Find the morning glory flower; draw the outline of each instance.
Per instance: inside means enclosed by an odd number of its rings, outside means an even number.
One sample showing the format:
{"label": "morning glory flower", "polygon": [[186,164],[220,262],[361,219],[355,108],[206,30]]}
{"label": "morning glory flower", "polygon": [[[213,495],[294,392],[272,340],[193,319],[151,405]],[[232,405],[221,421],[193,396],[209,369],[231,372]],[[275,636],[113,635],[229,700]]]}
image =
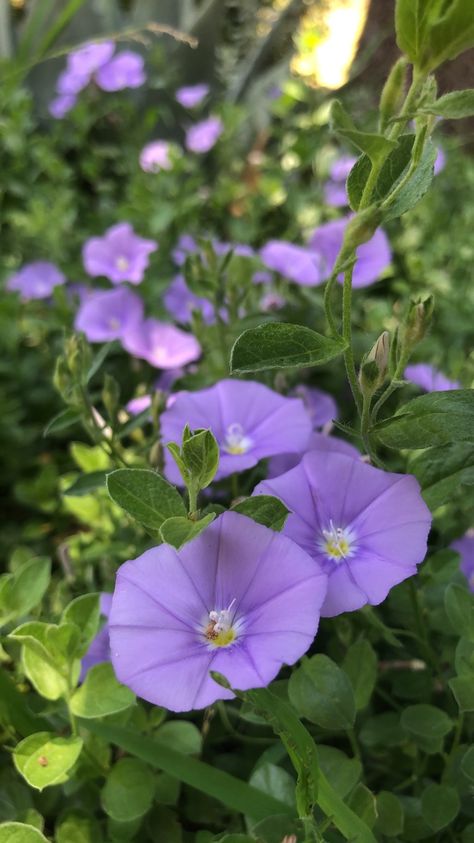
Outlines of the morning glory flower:
{"label": "morning glory flower", "polygon": [[51,101],[48,107],[48,110],[51,116],[56,119],[61,119],[73,108],[76,103],[77,99],[75,95],[60,95]]}
{"label": "morning glory flower", "polygon": [[293,389],[291,394],[302,399],[309,415],[314,429],[320,429],[325,425],[338,417],[338,410],[336,402],[331,395],[315,387],[309,387],[301,383]]}
{"label": "morning glory flower", "polygon": [[324,187],[324,194],[326,202],[333,207],[339,207],[348,205],[348,200],[346,188],[346,181],[357,159],[352,156],[344,155],[334,161],[329,170],[329,178]]}
{"label": "morning glory flower", "polygon": [[314,286],[319,284],[323,281],[325,276],[321,273],[321,259],[317,252],[309,248],[295,245],[286,241],[270,240],[260,251],[260,257],[265,266],[279,273],[287,279],[304,286]]}
{"label": "morning glory flower", "polygon": [[200,104],[204,98],[209,94],[209,85],[202,83],[191,86],[183,86],[176,91],[175,97],[178,103],[186,108],[193,108]]}
{"label": "morning glory flower", "polygon": [[132,227],[128,222],[116,224],[108,229],[102,237],[92,237],[85,244],[83,248],[83,262],[87,273],[91,276],[104,276],[115,284],[127,281],[138,285],[143,280],[145,271],[149,264],[149,255],[159,247],[155,241],[144,239],[136,235]]}
{"label": "morning glory flower", "polygon": [[81,664],[80,682],[83,682],[88,671],[97,664],[110,661],[111,660],[110,653],[109,628],[108,621],[112,603],[112,594],[104,592],[100,594],[100,614],[106,621],[92,641],[87,652],[83,658]]}
{"label": "morning glory flower", "polygon": [[186,133],[185,143],[187,150],[201,155],[211,150],[224,130],[223,124],[220,118],[216,116],[211,116],[195,124],[188,129]]}
{"label": "morning glory flower", "polygon": [[286,302],[285,298],[275,291],[271,290],[265,293],[260,300],[259,304],[260,308],[263,312],[273,312],[277,311],[281,309],[285,306]]}
{"label": "morning glory flower", "polygon": [[[254,467],[261,459],[280,453],[304,451],[311,432],[311,423],[301,400],[282,396],[260,383],[225,379],[209,388],[195,392],[180,392],[172,407],[166,410],[161,417],[162,442],[181,442],[183,429],[187,423],[192,429],[210,428],[217,440],[220,450],[220,458],[216,479]],[[170,454],[166,455],[166,474],[172,482],[182,485],[182,479]]]}
{"label": "morning glory flower", "polygon": [[215,322],[215,312],[214,305],[209,300],[195,294],[191,291],[186,283],[184,276],[178,274],[173,280],[163,296],[163,302],[166,308],[179,323],[186,324],[191,322],[192,311],[196,310],[201,313],[203,320],[206,324],[211,324]]}
{"label": "morning glory flower", "polygon": [[139,157],[140,166],[143,171],[156,173],[162,170],[171,170],[174,165],[170,157],[170,152],[172,149],[176,153],[176,147],[164,140],[156,140],[147,144],[142,150]]}
{"label": "morning glory flower", "polygon": [[431,514],[421,495],[419,484],[413,476],[386,472],[340,453],[313,451],[304,456],[300,464],[280,477],[260,483],[253,493],[273,495],[281,499],[290,510],[283,532],[305,549],[328,575],[328,592],[320,614],[329,617],[358,609],[367,604],[377,605],[383,601],[392,587],[415,574],[426,553]]}
{"label": "morning glory flower", "polygon": [[113,41],[103,41],[88,44],[69,53],[67,61],[67,68],[71,73],[84,76],[93,74],[111,59],[115,49],[115,45]]}
{"label": "morning glory flower", "polygon": [[122,90],[126,88],[137,88],[144,84],[146,80],[146,76],[144,68],[144,61],[141,55],[128,49],[117,54],[109,61],[101,66],[96,73],[95,78],[97,85],[103,90],[108,92]]}
{"label": "morning glory flower", "polygon": [[59,95],[77,95],[90,82],[90,76],[87,74],[74,73],[66,67],[60,74],[56,83],[56,89]]}
{"label": "morning glory flower", "polygon": [[354,459],[360,459],[361,455],[357,449],[349,443],[344,440],[328,434],[313,431],[311,435],[304,453],[296,454],[282,454],[269,458],[267,469],[267,479],[278,477],[298,465],[301,461],[305,454],[315,450],[319,451],[341,453]]}
{"label": "morning glory flower", "polygon": [[468,532],[461,538],[455,541],[451,544],[451,548],[459,553],[461,558],[460,569],[467,579],[470,590],[474,593],[474,530],[468,530]]}
{"label": "morning glory flower", "polygon": [[153,318],[148,318],[141,322],[133,324],[122,338],[123,347],[134,356],[144,359],[152,366],[162,369],[176,369],[199,358],[201,354],[201,348],[198,341],[193,335],[178,328],[168,323],[161,322]]}
{"label": "morning glory flower", "polygon": [[105,291],[97,291],[87,296],[82,302],[75,317],[75,329],[84,333],[90,342],[106,342],[117,339],[122,339],[127,332],[141,323],[143,316],[143,304],[141,298],[127,288],[124,287]]}
{"label": "morning glory flower", "polygon": [[242,690],[269,685],[284,664],[292,664],[304,654],[311,644],[318,628],[319,610],[325,594],[326,577],[310,557],[288,538],[237,513],[225,511],[203,533],[178,550],[165,544],[150,549],[136,559],[125,563],[118,570],[110,617],[110,634],[112,662],[118,679],[144,699],[173,711],[185,711],[207,707],[219,699],[232,699],[232,693],[218,685],[210,676],[210,670],[222,673],[234,687]]}
{"label": "morning glory flower", "polygon": [[444,168],[446,164],[446,156],[444,151],[442,147],[438,147],[437,154],[434,165],[434,175],[439,174]]}
{"label": "morning glory flower", "polygon": [[423,390],[428,392],[435,391],[444,391],[456,389],[461,389],[461,383],[449,379],[444,374],[429,364],[420,363],[407,366],[404,373],[404,378],[418,386]]}
{"label": "morning glory flower", "polygon": [[49,297],[52,293],[54,288],[65,283],[66,279],[62,272],[52,263],[45,261],[36,261],[24,265],[21,269],[11,276],[9,278],[6,283],[6,288],[11,291],[19,292],[24,301],[35,299],[44,299]]}
{"label": "morning glory flower", "polygon": [[[384,270],[388,267],[391,261],[391,252],[388,239],[384,231],[379,228],[371,239],[357,248],[356,252],[357,258],[353,274],[353,288],[359,288],[368,286],[376,281]],[[326,223],[315,230],[309,242],[309,247],[319,253],[322,263],[322,271],[321,280],[325,280],[330,276],[343,241],[344,234],[349,218],[347,217]],[[342,273],[337,279],[342,282],[343,278]]]}

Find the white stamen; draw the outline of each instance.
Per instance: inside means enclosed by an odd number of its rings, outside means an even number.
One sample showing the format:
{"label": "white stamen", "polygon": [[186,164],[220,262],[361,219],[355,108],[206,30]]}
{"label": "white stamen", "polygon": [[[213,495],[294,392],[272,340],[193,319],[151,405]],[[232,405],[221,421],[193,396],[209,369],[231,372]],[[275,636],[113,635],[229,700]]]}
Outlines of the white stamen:
{"label": "white stamen", "polygon": [[253,443],[252,439],[245,435],[242,425],[239,423],[232,423],[227,427],[226,434],[222,449],[228,453],[234,455],[244,454],[252,447]]}
{"label": "white stamen", "polygon": [[353,532],[350,528],[344,528],[335,526],[331,518],[329,522],[329,528],[321,530],[322,536],[318,542],[320,548],[330,560],[338,563],[354,555],[355,551],[355,536]]}

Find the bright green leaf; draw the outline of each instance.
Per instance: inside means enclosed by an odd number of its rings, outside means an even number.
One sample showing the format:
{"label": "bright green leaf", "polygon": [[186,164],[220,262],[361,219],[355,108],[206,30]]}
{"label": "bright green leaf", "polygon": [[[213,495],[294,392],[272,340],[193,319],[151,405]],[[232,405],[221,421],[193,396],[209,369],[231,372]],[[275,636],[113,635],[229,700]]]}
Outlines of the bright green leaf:
{"label": "bright green leaf", "polygon": [[206,488],[213,480],[217,470],[219,462],[219,446],[211,430],[205,429],[196,432],[195,430],[191,437],[183,441],[181,455],[187,470],[187,476],[190,482],[194,484],[200,489]]}
{"label": "bright green leaf", "polygon": [[19,773],[24,777],[28,784],[38,790],[42,790],[46,787],[63,782],[67,779],[67,773],[73,767],[79,756],[83,745],[82,739],[78,737],[57,737],[54,733],[40,732],[31,735],[22,740],[16,747],[13,754],[14,764]]}
{"label": "bright green leaf", "polygon": [[[436,12],[436,19],[432,20],[425,38],[425,43],[421,53],[420,64],[425,72],[432,71],[444,62],[455,58],[461,53],[474,46],[474,18],[471,0],[450,0],[450,2],[442,4],[432,4]],[[439,10],[445,11],[440,17]],[[431,0],[423,0],[429,3]]]}
{"label": "bright green leaf", "polygon": [[188,721],[179,721],[167,721],[160,727],[156,735],[160,742],[186,755],[199,755],[202,749],[202,734],[195,724]]}
{"label": "bright green leaf", "polygon": [[107,488],[112,499],[135,519],[147,527],[158,530],[164,521],[174,516],[184,516],[186,512],[184,504],[180,494],[164,477],[154,471],[142,469],[119,469],[107,475]]}
{"label": "bright green leaf", "polygon": [[0,843],[49,843],[40,831],[30,825],[17,822],[0,823]]}
{"label": "bright green leaf", "polygon": [[346,730],[352,727],[355,717],[355,703],[354,696],[350,682],[346,674],[326,655],[319,654],[309,658],[305,658],[299,668],[292,673],[288,688],[290,701],[300,715],[325,729],[332,730]]}
{"label": "bright green leaf", "polygon": [[40,557],[29,561],[22,565],[12,573],[8,573],[0,576],[0,626],[10,623],[14,619],[23,617],[39,604],[49,585],[51,570],[51,563],[48,558]]}
{"label": "bright green leaf", "polygon": [[75,624],[79,631],[80,638],[78,644],[75,655],[80,658],[85,655],[92,640],[97,633],[100,619],[100,605],[99,600],[101,596],[97,593],[89,593],[76,598],[65,608],[61,619],[61,623],[70,623]]}
{"label": "bright green leaf", "polygon": [[348,140],[369,157],[373,164],[386,157],[396,146],[396,142],[391,140],[380,134],[359,131],[338,100],[334,100],[331,107],[331,127],[332,131]]}
{"label": "bright green leaf", "polygon": [[197,521],[193,521],[186,517],[173,517],[169,518],[161,525],[160,532],[161,537],[164,542],[171,545],[176,548],[180,548],[182,545],[196,537],[216,518],[215,513],[210,513]]}
{"label": "bright green leaf", "polygon": [[112,665],[108,661],[96,665],[89,669],[82,685],[75,692],[70,701],[71,710],[76,716],[88,719],[110,715],[126,709],[135,703],[135,696],[130,689],[120,684],[115,677]]}
{"label": "bright green leaf", "polygon": [[422,107],[421,111],[450,119],[461,119],[474,115],[474,89],[467,89],[448,93],[428,105]]}
{"label": "bright green leaf", "polygon": [[430,15],[430,6],[432,6],[432,0],[396,0],[395,20],[397,43],[401,51],[404,52],[413,63],[417,63],[421,52],[421,48],[425,38]]}
{"label": "bright green leaf", "polygon": [[244,331],[237,339],[232,349],[230,366],[233,373],[255,372],[275,368],[304,367],[323,364],[344,352],[345,344],[342,339],[325,337],[304,326],[275,322],[261,325]]}
{"label": "bright green leaf", "polygon": [[362,710],[368,705],[376,682],[377,674],[377,657],[375,652],[370,643],[365,638],[361,638],[349,647],[343,662],[342,667],[349,678],[353,689],[356,707],[357,710]]}
{"label": "bright green leaf", "polygon": [[280,531],[283,527],[287,518],[289,511],[282,501],[275,497],[267,495],[255,495],[239,502],[233,506],[231,511],[234,511],[253,519],[256,522],[276,531]]}

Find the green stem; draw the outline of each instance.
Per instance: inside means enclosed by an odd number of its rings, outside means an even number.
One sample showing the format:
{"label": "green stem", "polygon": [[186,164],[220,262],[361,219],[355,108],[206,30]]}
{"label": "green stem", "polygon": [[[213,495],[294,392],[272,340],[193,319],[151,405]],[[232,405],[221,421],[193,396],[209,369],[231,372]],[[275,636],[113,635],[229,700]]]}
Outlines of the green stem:
{"label": "green stem", "polygon": [[356,371],[352,343],[352,329],[351,320],[352,298],[352,286],[353,264],[344,273],[343,296],[343,311],[342,334],[347,346],[344,352],[344,357],[347,375],[355,403],[360,415],[362,411],[362,399]]}
{"label": "green stem", "polygon": [[356,734],[354,728],[351,728],[346,731],[346,733],[350,743],[353,754],[355,759],[361,761],[361,753],[360,748]]}
{"label": "green stem", "polygon": [[326,283],[323,300],[326,318],[331,332],[334,336],[338,336],[339,333],[336,321],[334,317],[331,300],[334,287],[337,277],[336,271],[333,273]]}

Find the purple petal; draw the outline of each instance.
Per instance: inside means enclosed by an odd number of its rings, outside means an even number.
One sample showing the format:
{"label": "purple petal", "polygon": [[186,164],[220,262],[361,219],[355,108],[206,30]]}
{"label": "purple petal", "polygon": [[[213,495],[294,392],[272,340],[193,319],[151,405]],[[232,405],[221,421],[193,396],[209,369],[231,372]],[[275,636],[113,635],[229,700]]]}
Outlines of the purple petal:
{"label": "purple petal", "polygon": [[203,154],[209,151],[213,147],[224,130],[223,124],[219,117],[211,116],[210,117],[190,127],[186,133],[185,144],[187,149],[198,154]]}
{"label": "purple petal", "polygon": [[325,279],[321,272],[321,261],[319,256],[314,250],[283,241],[271,240],[260,250],[260,258],[267,267],[278,272],[286,278],[304,286],[314,286],[319,284]]}
{"label": "purple petal", "polygon": [[[356,249],[357,261],[354,268],[353,281],[354,288],[359,288],[367,286],[375,282],[381,274],[391,264],[391,252],[388,239],[383,229],[378,229],[370,240]],[[309,241],[309,246],[321,256],[323,268],[321,281],[330,276],[343,241],[344,233],[350,217],[346,217],[325,224],[316,229]],[[342,283],[343,275],[339,275],[338,280]]]}
{"label": "purple petal", "polygon": [[48,298],[52,293],[54,288],[65,283],[66,279],[62,272],[52,263],[44,261],[37,261],[25,265],[16,273],[8,278],[6,284],[6,288],[11,291],[19,292],[23,300],[41,299]]}
{"label": "purple petal", "polygon": [[175,96],[177,102],[185,108],[193,108],[200,104],[204,98],[209,94],[209,85],[202,83],[191,86],[184,86],[178,89]]}
{"label": "purple petal", "polygon": [[96,81],[99,87],[108,92],[121,90],[127,88],[137,88],[143,85],[146,80],[143,57],[132,51],[123,51],[114,56],[110,61],[100,67],[96,74]]}
{"label": "purple petal", "polygon": [[434,391],[444,391],[461,388],[461,384],[457,381],[453,381],[429,364],[420,363],[407,366],[404,373],[405,378],[418,386],[425,391],[429,392]]}

